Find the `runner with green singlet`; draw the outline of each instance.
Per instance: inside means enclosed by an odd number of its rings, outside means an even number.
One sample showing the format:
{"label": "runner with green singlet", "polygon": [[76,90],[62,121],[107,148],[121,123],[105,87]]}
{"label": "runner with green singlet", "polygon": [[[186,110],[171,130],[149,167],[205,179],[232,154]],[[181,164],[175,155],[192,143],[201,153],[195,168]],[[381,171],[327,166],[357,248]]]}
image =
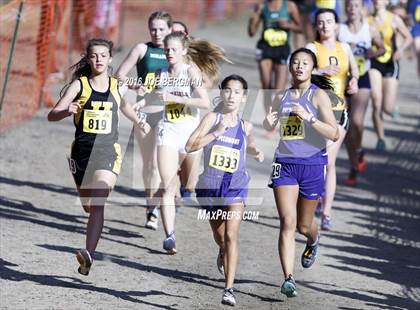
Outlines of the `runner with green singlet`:
{"label": "runner with green singlet", "polygon": [[139,113],[139,118],[146,119],[152,130],[147,133],[136,130],[134,132],[139,145],[143,161],[143,169],[142,173],[146,193],[147,205],[147,216],[146,227],[157,230],[158,220],[158,212],[155,204],[152,199],[160,184],[160,179],[157,167],[156,150],[155,140],[157,133],[157,126],[162,117],[162,112],[164,108],[160,100],[152,92],[155,85],[155,72],[160,69],[167,68],[168,64],[163,47],[163,40],[172,30],[172,18],[167,12],[159,11],[151,14],[149,18],[148,23],[151,41],[147,43],[140,43],[136,45],[122,63],[117,71],[118,78],[125,81],[128,79],[127,75],[132,68],[136,67],[138,76],[135,83],[131,83],[132,87],[138,88],[138,101],[135,108]]}

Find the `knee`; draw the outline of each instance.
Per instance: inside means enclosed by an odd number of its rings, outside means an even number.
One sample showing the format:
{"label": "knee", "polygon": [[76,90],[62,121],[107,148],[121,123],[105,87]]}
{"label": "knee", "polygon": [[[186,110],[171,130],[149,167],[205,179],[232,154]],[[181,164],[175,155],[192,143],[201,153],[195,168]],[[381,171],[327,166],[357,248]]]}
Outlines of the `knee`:
{"label": "knee", "polygon": [[290,232],[294,233],[296,229],[296,219],[289,217],[283,217],[281,218],[280,219],[280,228],[281,232]]}
{"label": "knee", "polygon": [[223,248],[224,248],[225,244],[224,236],[216,232],[214,232],[213,235],[214,239],[219,246]]}
{"label": "knee", "polygon": [[234,231],[227,230],[225,234],[225,242],[230,244],[232,243],[236,243],[237,241],[237,233],[233,232]]}
{"label": "knee", "polygon": [[299,233],[303,235],[307,235],[310,231],[311,228],[310,225],[302,224],[298,224],[297,229]]}
{"label": "knee", "polygon": [[350,124],[350,130],[349,132],[355,131],[360,132],[362,130],[363,126],[363,121],[359,119],[353,119]]}
{"label": "knee", "polygon": [[175,196],[176,190],[176,186],[175,186],[172,184],[168,184],[162,183],[162,188],[160,190],[162,197],[170,197]]}
{"label": "knee", "polygon": [[388,106],[384,106],[383,111],[387,114],[392,114],[394,111],[394,109],[392,109]]}

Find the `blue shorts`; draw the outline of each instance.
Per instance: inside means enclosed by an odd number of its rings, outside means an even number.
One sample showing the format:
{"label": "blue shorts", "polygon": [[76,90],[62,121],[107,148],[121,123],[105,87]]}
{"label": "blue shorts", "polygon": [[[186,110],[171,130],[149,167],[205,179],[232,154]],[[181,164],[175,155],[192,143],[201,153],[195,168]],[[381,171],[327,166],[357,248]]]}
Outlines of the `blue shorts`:
{"label": "blue shorts", "polygon": [[364,89],[369,89],[371,88],[370,84],[369,75],[370,74],[366,73],[365,74],[359,77],[358,83],[358,87],[359,89],[366,88]]}
{"label": "blue shorts", "polygon": [[289,185],[298,185],[300,195],[309,200],[316,200],[319,198],[324,196],[325,188],[325,183],[326,165],[311,165],[288,163],[282,163],[277,160],[273,164],[270,187],[274,188],[278,186]]}
{"label": "blue shorts", "polygon": [[237,181],[234,187],[232,180],[224,178],[222,179],[204,175],[200,175],[200,177],[195,190],[197,195],[197,199],[201,206],[203,208],[209,211],[213,211],[218,209],[222,209],[230,205],[238,203],[245,203],[248,192],[248,185],[249,177],[243,179],[243,184],[238,184]]}

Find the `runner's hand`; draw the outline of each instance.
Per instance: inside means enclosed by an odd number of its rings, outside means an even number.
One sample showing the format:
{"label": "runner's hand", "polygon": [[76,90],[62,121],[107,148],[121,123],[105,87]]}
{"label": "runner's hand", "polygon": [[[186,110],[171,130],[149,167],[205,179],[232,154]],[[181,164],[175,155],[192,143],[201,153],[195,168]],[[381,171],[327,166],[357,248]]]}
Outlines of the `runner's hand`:
{"label": "runner's hand", "polygon": [[393,56],[393,60],[394,62],[398,62],[401,59],[402,55],[401,51],[397,49],[394,53]]}
{"label": "runner's hand", "polygon": [[260,163],[264,161],[264,154],[260,149],[256,148],[256,150],[257,154],[253,157]]}
{"label": "runner's hand", "polygon": [[144,119],[140,119],[142,120],[138,120],[140,121],[134,125],[141,130],[144,134],[148,134],[150,132],[151,128],[151,127]]}
{"label": "runner's hand", "polygon": [[225,131],[229,128],[229,124],[230,122],[225,118],[223,118],[219,123],[214,133],[217,137],[223,135]]}
{"label": "runner's hand", "polygon": [[303,120],[309,121],[313,114],[308,112],[306,109],[299,104],[297,103],[291,103],[293,104],[292,113],[296,114],[297,116]]}
{"label": "runner's hand", "polygon": [[323,75],[334,75],[339,73],[340,69],[340,67],[336,65],[330,65],[328,66],[318,70],[319,73]]}
{"label": "runner's hand", "polygon": [[347,94],[352,95],[357,93],[358,91],[358,80],[356,78],[352,77],[349,82],[346,90]]}
{"label": "runner's hand", "polygon": [[267,122],[271,127],[275,127],[274,126],[278,120],[278,112],[274,111],[272,111],[272,107],[270,106],[268,114],[267,114],[265,119]]}
{"label": "runner's hand", "polygon": [[80,106],[79,102],[75,101],[73,102],[71,102],[68,108],[68,112],[71,114],[77,114],[80,109],[81,109],[81,104]]}

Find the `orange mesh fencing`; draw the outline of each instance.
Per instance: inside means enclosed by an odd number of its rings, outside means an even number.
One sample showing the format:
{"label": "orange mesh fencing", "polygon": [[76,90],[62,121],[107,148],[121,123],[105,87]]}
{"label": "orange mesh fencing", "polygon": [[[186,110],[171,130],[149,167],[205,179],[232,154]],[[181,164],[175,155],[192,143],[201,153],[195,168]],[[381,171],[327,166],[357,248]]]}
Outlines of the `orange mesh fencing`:
{"label": "orange mesh fencing", "polygon": [[[57,81],[61,85],[69,81],[70,75],[68,68],[79,60],[88,40],[95,37],[102,37],[113,41],[116,47],[130,47],[135,44],[149,39],[147,20],[151,13],[158,10],[164,10],[170,13],[175,20],[180,20],[186,23],[191,31],[207,22],[230,17],[245,9],[249,9],[255,0],[206,0],[202,1],[194,0],[177,1],[171,0],[12,0],[0,8],[0,95],[7,81],[7,86],[0,110],[0,132],[12,127],[33,116],[42,105],[53,106],[57,100]],[[23,4],[14,48],[11,50],[20,2]],[[11,59],[8,76],[6,76],[10,55]]]}

